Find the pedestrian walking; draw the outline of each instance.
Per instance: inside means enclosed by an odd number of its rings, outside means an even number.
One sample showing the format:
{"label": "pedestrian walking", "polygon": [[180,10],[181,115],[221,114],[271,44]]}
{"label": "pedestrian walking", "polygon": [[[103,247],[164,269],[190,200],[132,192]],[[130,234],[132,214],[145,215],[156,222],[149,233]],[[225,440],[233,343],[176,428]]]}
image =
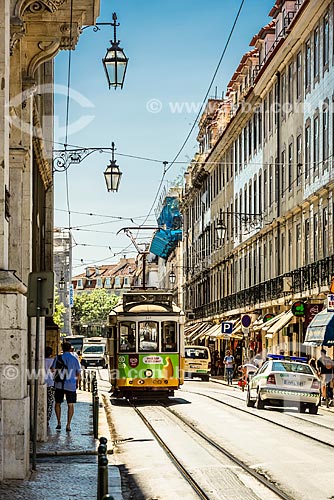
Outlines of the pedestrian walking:
{"label": "pedestrian walking", "polygon": [[46,346],[45,351],[45,374],[44,379],[47,386],[47,423],[48,427],[52,414],[54,403],[54,381],[53,374],[51,370],[51,367],[53,363],[54,359],[52,356],[53,351],[50,346]]}
{"label": "pedestrian walking", "polygon": [[81,368],[78,360],[71,352],[71,344],[65,341],[62,345],[63,352],[62,355],[57,355],[54,360],[52,365],[52,369],[55,373],[54,379],[55,381],[55,411],[57,419],[57,430],[61,430],[61,405],[64,399],[66,395],[67,407],[67,420],[66,431],[71,432],[71,423],[74,412],[74,406],[77,396],[76,392],[80,378]]}
{"label": "pedestrian walking", "polygon": [[333,375],[333,363],[331,359],[327,354],[326,349],[321,349],[321,355],[317,362],[317,367],[320,374],[321,382],[321,389],[323,401],[327,399],[327,392],[329,388],[327,385],[329,386]]}
{"label": "pedestrian walking", "polygon": [[230,351],[228,350],[226,353],[226,355],[223,362],[225,366],[225,371],[227,379],[228,385],[232,385],[233,376],[234,366],[234,357],[232,356]]}

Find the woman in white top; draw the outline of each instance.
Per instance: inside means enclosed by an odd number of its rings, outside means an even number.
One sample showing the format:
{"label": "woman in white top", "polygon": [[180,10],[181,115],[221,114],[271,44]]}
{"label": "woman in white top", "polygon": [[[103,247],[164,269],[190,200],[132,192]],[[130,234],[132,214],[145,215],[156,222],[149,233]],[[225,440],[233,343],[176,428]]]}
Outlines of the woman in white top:
{"label": "woman in white top", "polygon": [[50,369],[54,359],[52,356],[52,349],[49,345],[45,349],[45,382],[47,386],[47,422],[48,426],[52,414],[54,403],[54,383],[53,374]]}

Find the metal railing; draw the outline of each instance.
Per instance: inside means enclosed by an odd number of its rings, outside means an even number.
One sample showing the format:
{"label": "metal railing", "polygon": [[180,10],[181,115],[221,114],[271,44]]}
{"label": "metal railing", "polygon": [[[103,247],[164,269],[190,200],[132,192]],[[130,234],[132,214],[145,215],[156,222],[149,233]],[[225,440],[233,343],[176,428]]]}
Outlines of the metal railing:
{"label": "metal railing", "polygon": [[[292,278],[291,290],[290,294],[298,294],[307,292],[315,288],[319,288],[330,284],[334,271],[334,254],[328,257],[261,283],[227,296],[215,301],[193,309],[196,319],[202,319],[217,314],[249,306],[255,307],[266,302],[284,297],[286,293],[283,285],[285,276]],[[189,307],[191,310],[191,303]]]}

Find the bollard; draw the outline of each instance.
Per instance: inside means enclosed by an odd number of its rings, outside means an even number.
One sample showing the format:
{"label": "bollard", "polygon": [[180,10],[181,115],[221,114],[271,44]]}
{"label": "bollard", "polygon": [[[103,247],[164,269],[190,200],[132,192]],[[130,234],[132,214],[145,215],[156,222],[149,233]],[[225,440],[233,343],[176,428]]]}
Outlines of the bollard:
{"label": "bollard", "polygon": [[83,376],[82,380],[83,384],[83,391],[86,391],[86,371],[87,370],[83,369]]}
{"label": "bollard", "polygon": [[108,498],[108,459],[106,454],[107,452],[107,439],[101,436],[100,440],[100,444],[98,448],[98,471],[97,494],[97,500],[101,500],[105,497]]}
{"label": "bollard", "polygon": [[94,438],[98,438],[99,417],[99,396],[97,395],[94,396],[93,405],[93,430]]}

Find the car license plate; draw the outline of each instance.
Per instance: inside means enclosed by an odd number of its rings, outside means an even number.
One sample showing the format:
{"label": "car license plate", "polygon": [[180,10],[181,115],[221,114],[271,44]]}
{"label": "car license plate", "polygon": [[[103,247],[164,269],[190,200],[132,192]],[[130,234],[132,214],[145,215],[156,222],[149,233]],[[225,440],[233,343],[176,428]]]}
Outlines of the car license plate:
{"label": "car license plate", "polygon": [[297,381],[293,380],[285,380],[283,381],[285,385],[300,386],[300,387],[304,385],[304,383],[302,382]]}

